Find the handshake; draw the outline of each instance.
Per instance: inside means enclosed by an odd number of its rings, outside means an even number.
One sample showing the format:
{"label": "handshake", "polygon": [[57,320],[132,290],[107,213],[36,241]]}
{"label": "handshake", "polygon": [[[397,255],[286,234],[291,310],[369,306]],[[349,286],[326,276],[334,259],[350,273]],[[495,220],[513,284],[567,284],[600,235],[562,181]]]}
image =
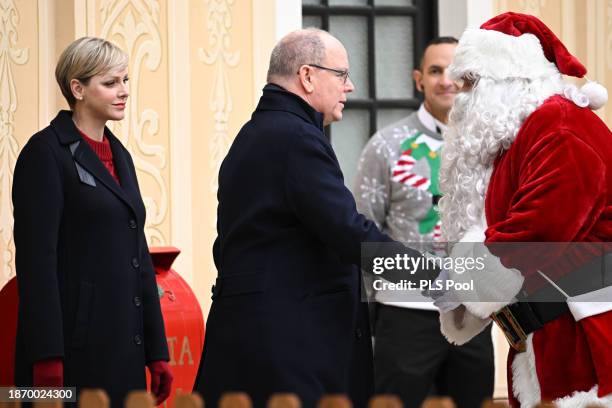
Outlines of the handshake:
{"label": "handshake", "polygon": [[434,305],[443,313],[449,312],[459,307],[461,303],[457,296],[456,292],[452,288],[457,284],[449,279],[449,271],[443,268],[438,276],[426,290],[422,291],[422,294],[434,300]]}

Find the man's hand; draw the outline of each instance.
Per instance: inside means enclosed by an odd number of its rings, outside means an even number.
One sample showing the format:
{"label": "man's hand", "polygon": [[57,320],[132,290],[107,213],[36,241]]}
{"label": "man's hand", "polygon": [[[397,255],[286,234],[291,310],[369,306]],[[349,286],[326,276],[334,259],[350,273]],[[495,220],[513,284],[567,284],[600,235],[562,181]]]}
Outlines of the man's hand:
{"label": "man's hand", "polygon": [[156,398],[156,405],[159,405],[165,401],[170,394],[173,377],[168,364],[166,361],[159,360],[151,362],[147,365],[151,375],[151,392]]}
{"label": "man's hand", "polygon": [[60,358],[52,358],[35,362],[33,368],[33,387],[63,387],[63,360]]}
{"label": "man's hand", "polygon": [[442,289],[429,289],[422,292],[423,295],[434,299],[434,305],[439,308],[440,312],[445,313],[453,310],[461,305],[453,290],[445,291],[446,283],[449,277],[449,271],[444,268],[433,282],[434,287],[439,287]]}
{"label": "man's hand", "polygon": [[[436,300],[444,296],[446,292],[445,288],[446,286],[446,282],[449,277],[449,271],[443,268],[442,270],[432,283],[432,285],[427,289],[422,291],[422,294],[435,300]],[[437,289],[432,289],[431,286],[432,286]]]}

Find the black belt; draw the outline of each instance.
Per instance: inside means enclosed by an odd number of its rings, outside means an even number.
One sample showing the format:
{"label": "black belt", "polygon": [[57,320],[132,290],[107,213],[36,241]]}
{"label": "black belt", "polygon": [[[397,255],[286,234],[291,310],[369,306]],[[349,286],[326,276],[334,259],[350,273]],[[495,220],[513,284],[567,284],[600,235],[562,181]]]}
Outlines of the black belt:
{"label": "black belt", "polygon": [[525,351],[525,341],[528,335],[540,329],[547,323],[570,311],[566,302],[540,302],[536,303],[524,302],[518,302],[505,307],[491,316],[503,332],[511,347],[520,352]]}

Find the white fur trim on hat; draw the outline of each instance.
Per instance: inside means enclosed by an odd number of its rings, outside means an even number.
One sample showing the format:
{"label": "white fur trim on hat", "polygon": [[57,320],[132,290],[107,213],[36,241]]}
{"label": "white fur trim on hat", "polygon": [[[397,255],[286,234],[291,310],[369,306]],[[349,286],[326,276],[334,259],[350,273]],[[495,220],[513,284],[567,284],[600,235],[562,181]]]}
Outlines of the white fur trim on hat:
{"label": "white fur trim on hat", "polygon": [[457,80],[467,74],[474,74],[481,77],[486,77],[497,80],[509,78],[521,78],[532,79],[560,75],[558,68],[545,57],[542,47],[537,37],[532,34],[524,34],[518,37],[505,34],[495,30],[475,29],[467,29],[463,34],[455,51],[454,60],[450,67],[450,76]]}
{"label": "white fur trim on hat", "polygon": [[588,98],[589,104],[590,109],[597,110],[605,105],[608,99],[608,93],[606,88],[602,85],[594,81],[589,81],[579,89]]}
{"label": "white fur trim on hat", "polygon": [[583,108],[588,107],[593,110],[597,110],[607,103],[608,95],[606,88],[599,84],[593,81],[589,81],[579,89],[573,84],[565,84],[563,91],[563,96],[578,106]]}

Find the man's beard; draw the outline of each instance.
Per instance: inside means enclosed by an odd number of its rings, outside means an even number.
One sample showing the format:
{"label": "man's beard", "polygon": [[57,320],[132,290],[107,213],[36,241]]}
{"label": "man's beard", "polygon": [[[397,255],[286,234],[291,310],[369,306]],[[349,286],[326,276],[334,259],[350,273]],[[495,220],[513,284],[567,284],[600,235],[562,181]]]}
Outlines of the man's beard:
{"label": "man's beard", "polygon": [[533,81],[518,79],[495,81],[482,77],[471,91],[458,94],[450,114],[448,129],[443,137],[445,141],[442,152],[442,164],[440,172],[440,186],[443,196],[439,204],[442,223],[442,235],[444,240],[452,242],[460,240],[466,231],[474,225],[485,226],[484,215],[484,199],[495,159],[504,151],[509,149],[525,119],[550,96],[561,92],[562,84],[561,77]]}

